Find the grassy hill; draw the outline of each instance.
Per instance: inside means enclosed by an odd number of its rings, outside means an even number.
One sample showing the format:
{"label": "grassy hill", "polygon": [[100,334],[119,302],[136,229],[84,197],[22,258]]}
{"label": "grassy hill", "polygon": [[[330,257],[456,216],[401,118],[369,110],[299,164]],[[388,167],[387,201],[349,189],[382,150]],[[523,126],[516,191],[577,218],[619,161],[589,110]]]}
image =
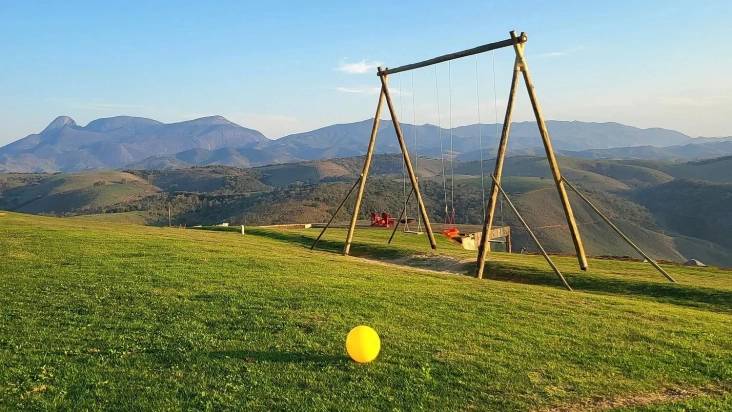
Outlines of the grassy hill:
{"label": "grassy hill", "polygon": [[732,156],[727,156],[719,158],[679,164],[674,164],[668,167],[670,173],[677,177],[686,179],[703,180],[718,183],[732,183]]}
{"label": "grassy hill", "polygon": [[[24,184],[8,183],[8,189],[0,191],[0,206],[5,209],[10,209],[25,212],[62,214],[76,212],[93,212],[118,203],[135,200],[159,191],[158,189],[137,176],[126,172],[108,171],[65,174],[43,175],[30,175],[24,180]],[[17,181],[18,175],[10,175],[6,180],[10,182]]]}
{"label": "grassy hill", "polygon": [[268,185],[261,181],[261,174],[252,169],[242,169],[224,166],[211,166],[209,167],[196,167],[187,169],[161,170],[129,171],[140,177],[164,191],[169,192],[225,193],[262,191],[268,189]]}
{"label": "grassy hill", "polygon": [[[246,169],[223,166],[213,166],[154,171],[109,172],[110,176],[97,173],[45,175],[39,174],[0,176],[0,208],[38,213],[68,214],[118,212],[134,212],[142,215],[146,224],[167,225],[169,209],[174,225],[214,224],[222,222],[260,224],[325,222],[361,172],[363,157],[346,158],[273,165]],[[562,157],[560,161],[564,175],[586,193],[643,248],[655,258],[677,261],[695,258],[709,264],[732,266],[732,248],[724,234],[730,219],[718,208],[727,203],[715,195],[695,197],[695,184],[677,184],[683,176],[724,180],[725,158],[701,162],[678,163],[581,159]],[[542,157],[519,156],[506,159],[504,186],[548,250],[560,253],[574,253],[546,159]],[[361,218],[367,219],[371,211],[400,214],[406,196],[401,155],[376,155],[368,182]],[[487,185],[493,160],[484,162],[483,179],[478,161],[455,162],[454,200],[457,220],[460,224],[481,224],[483,217],[483,196],[481,181]],[[638,256],[577,198],[571,195],[588,252],[593,255]],[[453,187],[450,176],[443,182],[441,159],[419,158],[415,165],[433,222],[445,222],[445,187]],[[506,206],[498,220],[513,227],[517,249],[535,250],[535,245]],[[688,204],[716,210],[721,213],[670,213],[662,198],[664,187],[673,186],[675,208]],[[350,201],[335,222],[344,223],[353,208]],[[676,216],[694,216],[702,222],[690,229],[687,219]],[[408,204],[409,217],[417,217],[416,202]],[[451,191],[447,199],[452,203]]]}
{"label": "grassy hill", "polygon": [[732,156],[725,156],[708,159],[695,161],[685,162],[654,161],[629,160],[617,161],[626,165],[634,165],[656,170],[660,171],[674,178],[681,179],[706,181],[716,183],[732,183]]}
{"label": "grassy hill", "polygon": [[667,226],[682,234],[697,237],[702,233],[705,238],[732,249],[732,239],[730,235],[732,231],[732,221],[730,217],[730,207],[732,203],[732,184],[718,184],[698,181],[677,180],[641,191],[637,195],[639,202],[645,205]]}
{"label": "grassy hill", "polygon": [[[0,217],[0,278],[4,286],[0,305],[0,409],[312,409],[365,410],[386,409],[473,410],[676,410],[680,409],[729,410],[732,406],[732,274],[714,269],[666,266],[680,283],[667,284],[648,264],[591,259],[591,273],[580,273],[573,258],[555,258],[577,292],[563,291],[539,256],[491,253],[487,280],[339,256],[343,231],[329,231],[320,251],[307,250],[317,230],[279,231],[251,229],[248,235],[127,225],[84,219],[50,218],[7,213]],[[400,235],[393,248],[385,248],[386,230],[359,230],[353,253],[386,261],[407,260],[434,268],[445,259],[459,263],[468,254],[440,239],[440,256],[429,256],[424,237]],[[374,363],[360,366],[346,359],[344,336],[356,324],[371,324],[382,336],[382,353]]]}

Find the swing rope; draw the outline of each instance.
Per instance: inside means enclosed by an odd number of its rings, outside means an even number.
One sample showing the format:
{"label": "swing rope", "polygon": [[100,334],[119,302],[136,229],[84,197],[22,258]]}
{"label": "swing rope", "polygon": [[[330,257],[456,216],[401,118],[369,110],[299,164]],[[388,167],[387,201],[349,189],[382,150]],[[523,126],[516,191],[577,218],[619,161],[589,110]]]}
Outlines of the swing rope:
{"label": "swing rope", "polygon": [[452,62],[448,61],[448,78],[449,100],[449,107],[450,149],[448,157],[450,164],[450,171],[451,175],[450,182],[450,204],[451,210],[449,223],[453,225],[455,224],[455,215],[454,192],[454,147],[453,140],[454,136],[452,111],[453,107],[452,100],[452,86],[451,63]]}
{"label": "swing rope", "polygon": [[[419,178],[418,177],[419,169],[418,167],[419,163],[419,157],[417,132],[416,111],[415,94],[416,94],[414,86],[414,72],[412,72],[411,77],[411,85],[413,117],[413,126],[412,124],[413,132],[413,147],[415,162],[414,160],[415,173],[415,177]],[[422,218],[420,213],[417,213],[418,221],[417,230],[419,233],[422,229]]]}
{"label": "swing rope", "polygon": [[480,163],[480,175],[482,202],[482,210],[486,210],[485,182],[484,169],[483,141],[482,136],[482,130],[480,107],[479,75],[478,64],[478,58],[476,54],[475,59],[475,75],[477,116],[478,126],[479,153]]}
{"label": "swing rope", "polygon": [[[409,231],[408,220],[408,203],[409,199],[407,195],[407,182],[406,163],[401,156],[402,174],[403,197],[404,201],[403,204],[405,212],[404,220],[405,218],[405,223],[403,227],[405,231]],[[404,108],[403,77],[399,76],[399,89],[400,111],[400,118],[403,118]]]}
{"label": "swing rope", "polygon": [[[498,123],[499,119],[497,97],[496,77],[495,60],[495,51],[491,51],[492,60],[493,82],[494,106],[494,122],[495,134],[497,142],[500,141],[499,132],[499,125]],[[501,226],[505,226],[504,216],[503,209],[503,197],[499,196],[499,211]]]}
{"label": "swing rope", "polygon": [[435,74],[435,89],[437,112],[437,118],[438,134],[440,145],[440,151],[442,171],[442,180],[444,196],[444,202],[445,224],[447,224],[448,214],[448,206],[446,173],[446,169],[444,151],[444,147],[441,123],[440,98],[439,89],[439,85],[437,65],[434,66]]}

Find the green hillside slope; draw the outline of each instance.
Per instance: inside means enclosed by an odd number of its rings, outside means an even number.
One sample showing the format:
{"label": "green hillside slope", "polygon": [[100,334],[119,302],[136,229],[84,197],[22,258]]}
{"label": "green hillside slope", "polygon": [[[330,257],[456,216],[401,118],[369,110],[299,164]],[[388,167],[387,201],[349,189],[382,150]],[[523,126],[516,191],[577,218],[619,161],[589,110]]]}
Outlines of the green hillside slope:
{"label": "green hillside slope", "polygon": [[[38,213],[68,214],[114,212],[134,212],[142,214],[149,225],[168,225],[168,212],[174,225],[208,225],[222,222],[260,224],[325,222],[361,172],[363,157],[347,158],[282,164],[245,169],[223,166],[211,166],[159,171],[132,171],[132,179],[104,177],[98,174],[63,175],[11,174],[0,176],[0,208]],[[724,233],[729,225],[729,214],[710,213],[701,225],[691,225],[686,217],[691,211],[669,213],[669,207],[682,208],[687,204],[715,209],[727,203],[716,194],[692,197],[698,183],[675,185],[682,175],[724,180],[727,158],[691,163],[597,160],[561,157],[562,174],[586,193],[644,249],[656,258],[681,262],[693,257],[708,264],[732,266],[732,247]],[[546,159],[532,155],[507,158],[503,184],[548,250],[560,253],[574,253]],[[450,211],[453,204],[458,224],[481,224],[483,219],[484,200],[488,190],[481,190],[481,182],[487,186],[493,159],[484,161],[482,179],[479,161],[456,162],[454,184],[450,173],[442,178],[442,159],[414,158],[430,218],[437,223],[446,222],[445,200]],[[405,181],[401,155],[375,155],[360,218],[368,220],[370,212],[400,214],[409,184]],[[638,256],[576,197],[571,196],[588,252],[593,255]],[[506,207],[498,219],[514,229],[517,250],[536,250],[535,246],[518,221]],[[674,186],[674,205],[652,200],[669,185]],[[335,220],[343,224],[352,210],[352,199]],[[408,216],[417,218],[416,202],[408,204]],[[444,164],[448,172],[453,166],[448,162]]]}
{"label": "green hillside slope", "polygon": [[732,218],[732,184],[717,184],[697,181],[681,180],[676,180],[669,183],[646,189],[637,193],[636,198],[656,215],[658,219],[678,233],[690,236],[698,237],[702,235],[707,239],[732,249]]}
{"label": "green hillside slope", "polygon": [[111,205],[135,200],[158,191],[158,189],[137,176],[129,173],[112,171],[65,174],[43,175],[29,183],[1,191],[0,208],[33,213],[50,213],[57,214],[91,212],[97,211]]}
{"label": "green hillside slope", "polygon": [[[732,276],[712,269],[668,267],[680,283],[666,284],[647,264],[591,260],[591,274],[578,273],[572,258],[556,258],[577,292],[561,290],[539,256],[491,254],[489,281],[381,264],[326,251],[309,252],[307,245],[318,231],[288,232],[253,230],[249,235],[113,224],[88,220],[50,218],[7,213],[0,217],[0,280],[4,286],[0,306],[0,409],[244,409],[248,410],[309,409],[367,410],[384,409],[473,410],[591,410],[615,405],[641,410],[677,404],[723,409],[732,408]],[[343,339],[350,328],[365,322],[381,333],[382,351],[375,363],[360,366],[346,359]],[[359,231],[354,251],[362,256],[406,256],[426,250],[423,238],[400,236],[388,255],[383,245],[387,231]],[[327,250],[338,250],[343,231],[333,231],[322,244]],[[440,240],[441,253],[465,254]]]}
{"label": "green hillside slope", "polygon": [[269,187],[260,180],[261,176],[255,169],[245,169],[223,166],[211,166],[207,167],[194,167],[189,169],[129,171],[166,192],[195,192],[204,193],[208,192],[217,193],[248,192],[265,190]]}
{"label": "green hillside slope", "polygon": [[732,156],[727,156],[719,158],[686,163],[674,164],[667,167],[668,171],[676,177],[687,179],[702,180],[719,183],[732,183]]}

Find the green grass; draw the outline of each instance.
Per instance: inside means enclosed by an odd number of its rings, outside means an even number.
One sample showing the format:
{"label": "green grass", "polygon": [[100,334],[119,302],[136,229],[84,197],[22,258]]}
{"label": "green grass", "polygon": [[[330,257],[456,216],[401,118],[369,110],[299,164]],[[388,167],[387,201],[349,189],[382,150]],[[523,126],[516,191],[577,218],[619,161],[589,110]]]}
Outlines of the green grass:
{"label": "green grass", "polygon": [[123,224],[133,224],[140,225],[145,224],[148,218],[146,212],[142,211],[129,211],[131,212],[108,213],[93,214],[73,216],[69,218],[82,221],[101,222]]}
{"label": "green grass", "polygon": [[[147,227],[89,220],[49,218],[8,213],[0,221],[0,409],[209,409],[328,409],[347,410],[424,409],[532,410],[566,406],[585,411],[611,400],[635,399],[681,388],[694,389],[692,397],[622,405],[633,410],[677,410],[687,404],[690,409],[729,410],[732,406],[732,274],[720,270],[667,267],[681,283],[672,286],[642,263],[591,260],[592,274],[578,273],[571,257],[556,258],[577,292],[562,290],[539,256],[491,254],[490,280],[415,270],[344,257],[337,252],[343,231],[328,232],[321,251],[310,252],[308,246],[317,230],[277,231],[247,228],[249,234]],[[428,251],[424,238],[400,235],[394,248],[384,247],[385,231],[359,230],[353,253],[378,258],[403,258]],[[382,336],[382,354],[373,364],[359,365],[347,360],[343,346],[347,330],[361,322],[373,326]],[[440,252],[463,259],[471,255],[440,240]]]}

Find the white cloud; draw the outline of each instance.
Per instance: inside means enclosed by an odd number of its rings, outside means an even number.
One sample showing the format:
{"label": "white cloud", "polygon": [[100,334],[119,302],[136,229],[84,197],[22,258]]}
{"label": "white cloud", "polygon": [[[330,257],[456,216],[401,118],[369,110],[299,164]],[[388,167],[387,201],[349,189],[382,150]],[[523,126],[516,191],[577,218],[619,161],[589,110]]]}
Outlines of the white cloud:
{"label": "white cloud", "polygon": [[346,73],[351,74],[363,74],[372,72],[383,63],[376,61],[368,61],[364,59],[358,62],[352,63],[348,63],[344,62],[339,65],[336,70]]}
{"label": "white cloud", "polygon": [[569,49],[553,51],[541,53],[536,54],[535,57],[540,58],[553,58],[564,57],[575,53],[583,50],[584,46],[578,46]]}

